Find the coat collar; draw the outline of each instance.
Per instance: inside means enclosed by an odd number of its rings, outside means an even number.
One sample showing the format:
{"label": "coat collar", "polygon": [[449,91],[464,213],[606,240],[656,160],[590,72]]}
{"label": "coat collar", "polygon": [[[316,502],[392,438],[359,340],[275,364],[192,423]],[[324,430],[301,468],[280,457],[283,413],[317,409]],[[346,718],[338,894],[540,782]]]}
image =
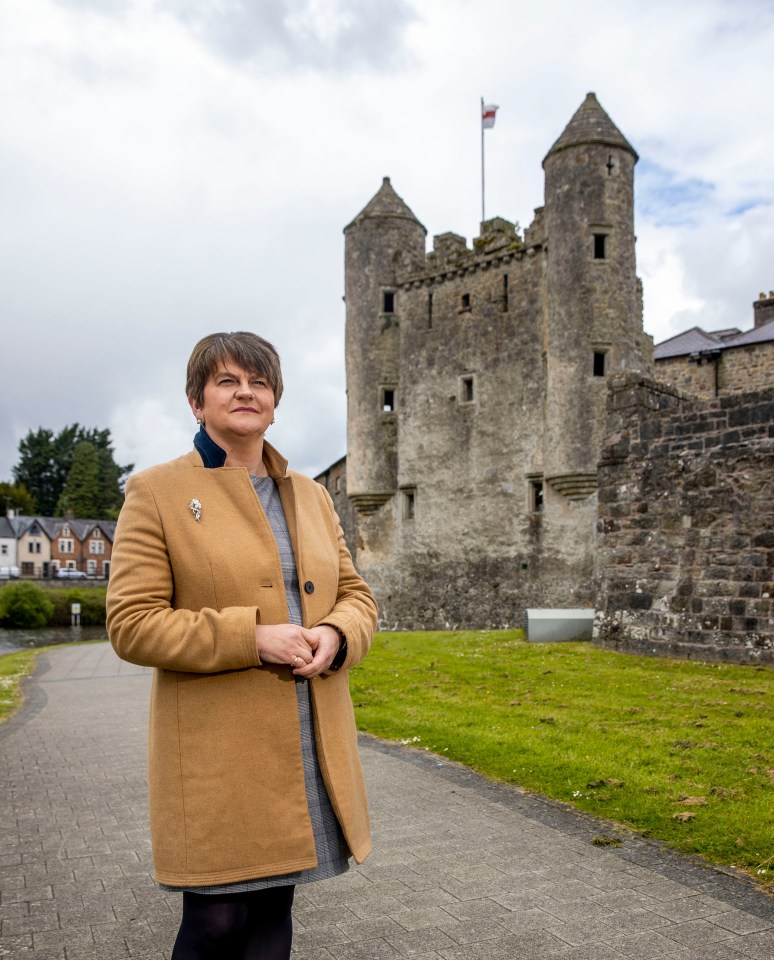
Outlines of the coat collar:
{"label": "coat collar", "polygon": [[[227,454],[208,434],[202,425],[194,438],[194,446],[200,457],[202,466],[210,469],[224,467]],[[270,444],[264,440],[263,445],[263,460],[269,473],[275,480],[285,477],[287,473],[287,460]]]}

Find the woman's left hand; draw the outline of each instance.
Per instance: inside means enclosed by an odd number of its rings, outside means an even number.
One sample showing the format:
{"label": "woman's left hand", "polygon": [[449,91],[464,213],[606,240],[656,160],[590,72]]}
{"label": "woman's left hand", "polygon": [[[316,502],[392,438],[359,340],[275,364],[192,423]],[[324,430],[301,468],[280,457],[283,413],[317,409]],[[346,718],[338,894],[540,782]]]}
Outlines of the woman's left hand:
{"label": "woman's left hand", "polygon": [[329,625],[324,624],[311,628],[306,632],[316,637],[317,643],[312,661],[293,670],[295,675],[309,679],[325,672],[329,668],[339,649],[340,641],[340,636],[337,630]]}

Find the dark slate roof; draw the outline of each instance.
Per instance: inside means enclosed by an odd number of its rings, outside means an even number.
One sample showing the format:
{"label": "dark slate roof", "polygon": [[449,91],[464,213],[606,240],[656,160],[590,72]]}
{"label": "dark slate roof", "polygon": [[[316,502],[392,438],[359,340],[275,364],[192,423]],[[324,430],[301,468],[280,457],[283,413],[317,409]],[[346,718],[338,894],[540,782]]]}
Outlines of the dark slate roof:
{"label": "dark slate roof", "polygon": [[25,534],[33,524],[37,523],[45,534],[52,540],[61,535],[61,531],[65,524],[70,527],[73,537],[83,542],[95,526],[99,526],[109,541],[113,542],[116,525],[116,521],[57,518],[34,516],[17,516],[13,518],[5,518],[13,531],[10,535],[18,538]]}
{"label": "dark slate roof", "polygon": [[21,537],[32,524],[36,521],[35,517],[17,515],[9,520],[17,538]]}
{"label": "dark slate roof", "polygon": [[16,534],[14,529],[7,517],[3,516],[0,519],[0,538],[7,538],[16,539]]}
{"label": "dark slate roof", "polygon": [[372,218],[394,218],[411,220],[420,226],[426,234],[426,230],[408,206],[395,191],[391,184],[389,177],[384,177],[381,187],[370,201],[345,229],[345,231],[362,220]]}
{"label": "dark slate roof", "polygon": [[745,346],[751,344],[774,341],[774,319],[768,322],[739,335],[732,340],[726,343],[727,347]]}
{"label": "dark slate roof", "polygon": [[699,353],[709,350],[726,350],[758,343],[774,341],[774,319],[743,333],[736,328],[729,328],[717,331],[705,331],[698,327],[694,327],[654,346],[654,359],[659,360]]}
{"label": "dark slate roof", "polygon": [[584,101],[573,116],[563,132],[548,151],[546,158],[563,149],[581,144],[598,143],[619,147],[628,150],[638,160],[637,153],[601,106],[593,92],[589,92]]}
{"label": "dark slate roof", "polygon": [[654,347],[654,360],[687,355],[711,349],[717,349],[724,343],[720,339],[696,326],[659,344]]}

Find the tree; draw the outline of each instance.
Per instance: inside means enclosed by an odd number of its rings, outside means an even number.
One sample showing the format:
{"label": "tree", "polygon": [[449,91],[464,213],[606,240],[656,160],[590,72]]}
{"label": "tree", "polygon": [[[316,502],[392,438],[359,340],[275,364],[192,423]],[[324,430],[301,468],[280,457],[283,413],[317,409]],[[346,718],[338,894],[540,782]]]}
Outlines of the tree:
{"label": "tree", "polygon": [[26,515],[31,515],[35,513],[36,504],[33,498],[29,491],[23,485],[6,482],[0,482],[0,516],[6,516],[9,508],[15,510],[17,514]]}
{"label": "tree", "polygon": [[16,484],[24,485],[32,495],[35,502],[36,512],[43,516],[53,516],[70,467],[79,425],[66,427],[56,435],[51,429],[39,428],[36,432],[31,431],[19,444],[19,461],[13,469],[13,474]]}
{"label": "tree", "polygon": [[56,515],[63,516],[70,509],[76,518],[97,518],[103,515],[100,510],[101,490],[101,465],[100,458],[93,444],[84,440],[77,445],[66,481],[56,507]]}
{"label": "tree", "polygon": [[[116,515],[123,501],[123,484],[134,465],[120,465],[115,462],[110,430],[87,429],[76,423],[65,427],[57,434],[45,427],[31,432],[19,443],[19,460],[13,471],[15,483],[24,485],[34,498],[37,513],[43,516],[55,516],[80,443],[85,442],[92,446],[99,464],[97,487],[93,500],[95,510],[91,517],[107,519]],[[83,464],[79,464],[78,471],[83,473]],[[83,483],[82,477],[76,482]]]}

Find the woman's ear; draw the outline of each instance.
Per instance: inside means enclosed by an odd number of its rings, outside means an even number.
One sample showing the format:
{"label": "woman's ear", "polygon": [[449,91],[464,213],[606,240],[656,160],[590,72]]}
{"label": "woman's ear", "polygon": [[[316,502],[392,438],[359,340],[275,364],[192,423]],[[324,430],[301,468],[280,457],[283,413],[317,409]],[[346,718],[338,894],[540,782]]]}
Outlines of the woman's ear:
{"label": "woman's ear", "polygon": [[201,420],[203,422],[202,412],[202,408],[198,405],[194,397],[187,397],[189,405],[197,421]]}

